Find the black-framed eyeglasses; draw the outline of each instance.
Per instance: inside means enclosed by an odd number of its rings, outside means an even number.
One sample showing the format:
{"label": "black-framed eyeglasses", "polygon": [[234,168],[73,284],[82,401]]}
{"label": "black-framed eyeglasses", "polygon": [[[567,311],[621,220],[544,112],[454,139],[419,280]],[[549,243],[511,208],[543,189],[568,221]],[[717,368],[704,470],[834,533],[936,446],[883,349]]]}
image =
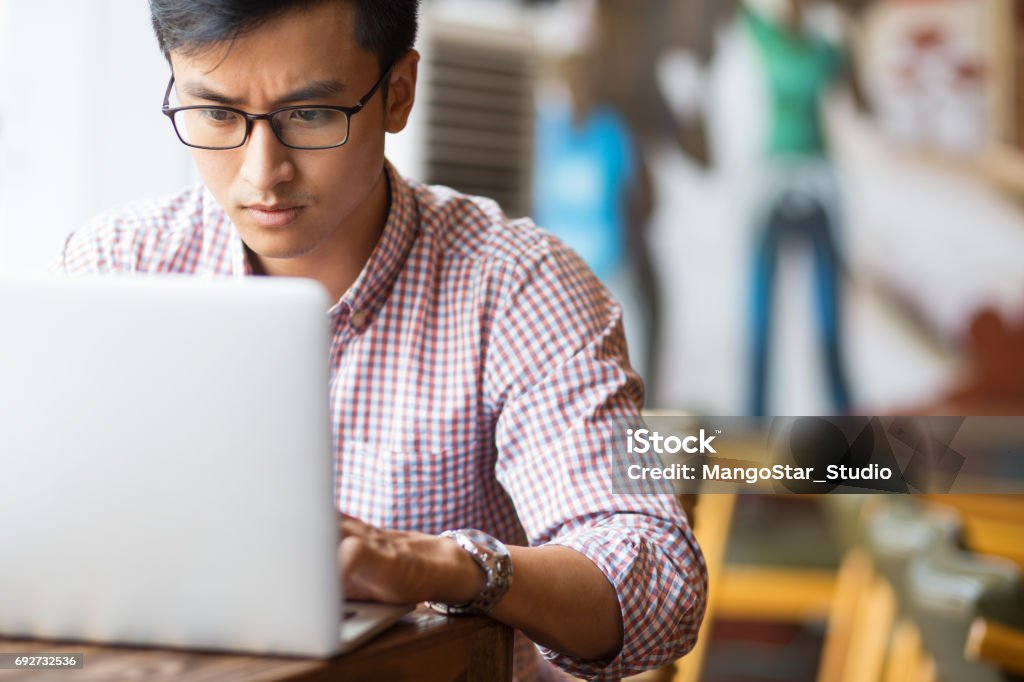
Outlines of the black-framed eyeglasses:
{"label": "black-framed eyeglasses", "polygon": [[169,118],[180,141],[190,147],[211,150],[228,150],[243,146],[249,138],[254,121],[267,120],[279,143],[292,149],[317,150],[339,147],[347,143],[349,137],[350,119],[364,108],[390,75],[393,63],[383,73],[367,94],[353,107],[322,105],[311,106],[305,105],[283,107],[264,114],[254,114],[227,106],[194,106],[170,107],[169,103],[174,81],[173,72],[170,78],[162,105],[162,113]]}

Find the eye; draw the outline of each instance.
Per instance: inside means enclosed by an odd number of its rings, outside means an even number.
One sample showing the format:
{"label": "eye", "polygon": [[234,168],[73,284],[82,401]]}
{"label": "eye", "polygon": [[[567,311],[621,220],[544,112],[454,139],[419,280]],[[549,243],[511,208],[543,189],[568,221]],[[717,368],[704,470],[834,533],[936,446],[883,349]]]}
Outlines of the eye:
{"label": "eye", "polygon": [[315,125],[327,123],[330,120],[332,111],[321,109],[299,109],[290,111],[289,122],[311,125]]}
{"label": "eye", "polygon": [[236,115],[233,112],[221,109],[200,109],[200,114],[203,120],[208,123],[218,124],[231,123],[236,119]]}

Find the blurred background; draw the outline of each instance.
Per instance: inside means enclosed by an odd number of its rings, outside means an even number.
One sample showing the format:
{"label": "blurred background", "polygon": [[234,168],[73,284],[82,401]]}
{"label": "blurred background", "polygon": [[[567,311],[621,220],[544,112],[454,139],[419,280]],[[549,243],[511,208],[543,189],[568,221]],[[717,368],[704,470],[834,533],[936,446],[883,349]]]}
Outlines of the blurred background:
{"label": "blurred background", "polygon": [[[632,358],[648,382],[648,405],[713,414],[881,413],[929,408],[976,386],[980,364],[1016,339],[1024,312],[1024,150],[1019,29],[1023,11],[1015,0],[892,0],[829,2],[774,0],[573,0],[528,3],[494,0],[425,0],[420,48],[424,58],[417,108],[408,130],[388,140],[388,155],[406,175],[497,198],[511,216],[530,215],[576,248],[623,303]],[[54,0],[0,0],[0,270],[19,273],[45,269],[68,232],[100,211],[134,198],[168,193],[199,178],[158,110],[168,68],[155,47],[145,3],[116,0],[65,3]],[[999,402],[1021,394],[1002,385]]]}
{"label": "blurred background", "polygon": [[[530,215],[576,249],[623,304],[631,357],[648,384],[647,406],[705,414],[1024,414],[1024,30],[1022,0],[551,0],[423,0],[419,97],[408,130],[388,140],[388,157],[408,176],[496,198],[511,216]],[[1019,630],[981,632],[976,656],[1011,651],[1010,659],[969,664],[964,650],[972,620],[1000,611],[1004,626],[1024,612],[1017,590],[1024,507],[1012,499],[886,501],[714,495],[697,504],[697,529],[714,568],[712,598],[721,598],[694,663],[677,674],[693,679],[997,679],[1024,666]],[[158,109],[169,72],[150,30],[146,3],[130,0],[0,0],[0,273],[42,272],[55,258],[67,233],[100,211],[135,198],[170,193],[199,177]],[[928,623],[953,623],[936,635]]]}

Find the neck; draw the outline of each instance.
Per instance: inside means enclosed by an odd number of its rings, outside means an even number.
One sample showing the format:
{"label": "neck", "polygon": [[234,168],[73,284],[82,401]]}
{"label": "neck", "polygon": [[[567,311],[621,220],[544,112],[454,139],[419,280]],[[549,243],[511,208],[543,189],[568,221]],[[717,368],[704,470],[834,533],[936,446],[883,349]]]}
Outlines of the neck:
{"label": "neck", "polygon": [[331,301],[338,301],[356,280],[369,259],[383,232],[390,206],[390,190],[387,173],[383,170],[363,205],[347,220],[347,224],[338,227],[330,238],[311,253],[293,258],[270,258],[258,255],[246,249],[254,273],[260,275],[309,278],[318,281],[327,290]]}

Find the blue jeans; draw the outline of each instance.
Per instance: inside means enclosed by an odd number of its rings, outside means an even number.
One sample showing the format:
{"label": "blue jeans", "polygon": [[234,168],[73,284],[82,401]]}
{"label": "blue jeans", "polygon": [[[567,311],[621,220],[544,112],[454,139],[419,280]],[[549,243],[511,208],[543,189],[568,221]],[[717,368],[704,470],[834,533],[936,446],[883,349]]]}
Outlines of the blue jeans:
{"label": "blue jeans", "polygon": [[824,352],[832,402],[838,413],[848,412],[851,402],[849,389],[842,361],[840,323],[840,260],[829,208],[822,199],[813,193],[784,188],[769,205],[769,210],[760,227],[754,251],[752,317],[752,389],[749,413],[758,417],[766,414],[771,342],[775,275],[780,247],[787,243],[806,243],[810,245],[815,263],[817,298],[819,313],[819,333]]}

